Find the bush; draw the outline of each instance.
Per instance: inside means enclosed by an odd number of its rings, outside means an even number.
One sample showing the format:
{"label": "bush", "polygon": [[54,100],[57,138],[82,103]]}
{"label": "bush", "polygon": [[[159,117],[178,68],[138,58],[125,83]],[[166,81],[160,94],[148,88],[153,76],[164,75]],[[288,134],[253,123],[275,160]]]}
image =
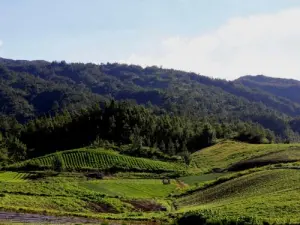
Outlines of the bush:
{"label": "bush", "polygon": [[36,171],[43,170],[47,169],[47,168],[41,165],[34,161],[28,161],[30,162],[26,163],[22,169],[26,171]]}
{"label": "bush", "polygon": [[177,224],[180,225],[206,225],[206,219],[202,214],[196,213],[187,213],[177,220]]}
{"label": "bush", "polygon": [[60,172],[64,170],[65,168],[64,160],[63,159],[61,154],[56,154],[54,160],[53,168],[55,171],[59,171]]}

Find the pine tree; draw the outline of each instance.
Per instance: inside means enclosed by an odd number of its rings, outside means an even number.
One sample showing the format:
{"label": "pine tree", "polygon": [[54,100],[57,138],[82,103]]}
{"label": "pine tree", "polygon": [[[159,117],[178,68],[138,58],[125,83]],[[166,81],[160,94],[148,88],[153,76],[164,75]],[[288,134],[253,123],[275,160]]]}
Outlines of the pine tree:
{"label": "pine tree", "polygon": [[173,139],[170,139],[168,145],[168,151],[169,155],[173,156],[174,154],[175,156],[176,151],[175,146],[172,140]]}
{"label": "pine tree", "polygon": [[160,151],[165,152],[166,151],[166,147],[164,141],[162,140],[159,146]]}

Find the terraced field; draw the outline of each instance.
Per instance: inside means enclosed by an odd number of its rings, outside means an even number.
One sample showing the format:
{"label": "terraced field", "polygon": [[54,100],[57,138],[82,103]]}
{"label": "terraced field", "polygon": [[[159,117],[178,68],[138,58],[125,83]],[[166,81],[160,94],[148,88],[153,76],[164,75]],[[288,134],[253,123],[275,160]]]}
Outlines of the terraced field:
{"label": "terraced field", "polygon": [[290,219],[290,222],[299,223],[300,214],[298,209],[300,206],[300,170],[284,169],[275,169],[257,172],[234,179],[228,181],[195,193],[179,198],[177,202],[181,212],[193,210],[203,211],[207,210],[211,210],[227,217],[237,217],[241,215],[263,219],[277,221],[280,225]]}
{"label": "terraced field", "polygon": [[[261,156],[265,156],[272,153],[277,153],[269,157],[277,157],[284,157],[283,160],[289,159],[290,160],[299,160],[300,144],[250,144],[230,141],[226,141],[217,144],[211,147],[203,149],[192,154],[191,167],[196,171],[204,173],[204,172],[208,172],[214,169],[222,170],[226,169],[232,165],[236,163],[254,158],[257,158]],[[280,155],[275,155],[278,153]]]}
{"label": "terraced field", "polygon": [[29,160],[6,167],[7,170],[40,170],[47,169],[75,171],[102,170],[100,171],[107,170],[134,171],[157,172],[169,172],[183,170],[183,166],[179,164],[154,160],[143,158],[138,158],[129,156],[121,155],[115,152],[101,149],[94,150],[86,149],[80,149],[76,150],[65,151]]}

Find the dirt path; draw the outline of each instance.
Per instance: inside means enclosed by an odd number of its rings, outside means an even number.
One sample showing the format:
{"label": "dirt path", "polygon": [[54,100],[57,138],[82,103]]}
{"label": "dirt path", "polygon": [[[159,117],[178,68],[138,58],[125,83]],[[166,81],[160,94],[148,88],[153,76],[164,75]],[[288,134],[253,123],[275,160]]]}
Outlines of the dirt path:
{"label": "dirt path", "polygon": [[[90,219],[78,217],[60,217],[44,215],[27,213],[7,212],[0,212],[0,224],[2,224],[6,222],[15,223],[26,223],[47,224],[101,224],[101,221],[97,220]],[[109,225],[115,225],[113,223]]]}
{"label": "dirt path", "polygon": [[[123,224],[122,221],[109,221],[92,219],[80,217],[55,216],[36,214],[29,213],[7,212],[0,211],[0,224],[15,223],[20,223],[41,224],[57,224],[55,225],[62,224],[100,224],[105,221],[107,225],[119,225]],[[157,222],[143,221],[144,222],[138,221],[125,221],[125,225],[158,225],[161,223]]]}

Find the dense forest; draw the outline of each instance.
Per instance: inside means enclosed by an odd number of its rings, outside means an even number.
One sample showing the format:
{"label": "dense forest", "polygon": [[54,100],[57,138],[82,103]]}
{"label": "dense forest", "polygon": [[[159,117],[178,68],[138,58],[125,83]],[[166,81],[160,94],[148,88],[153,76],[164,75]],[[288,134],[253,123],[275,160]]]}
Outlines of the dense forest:
{"label": "dense forest", "polygon": [[162,157],[182,156],[187,162],[190,153],[212,144],[219,139],[233,139],[253,143],[294,142],[300,140],[299,127],[300,101],[295,93],[300,87],[300,82],[294,80],[278,79],[261,76],[246,76],[234,81],[209,78],[198,74],[156,67],[144,67],[114,63],[97,65],[93,64],[37,61],[12,60],[0,58],[0,162],[17,161],[57,151],[92,145],[112,144],[122,150],[122,146],[131,145],[123,153],[139,155],[145,153],[139,150],[145,146],[152,149],[151,156]]}
{"label": "dense forest", "polygon": [[[239,120],[233,121],[229,123],[203,119],[193,119],[181,116],[170,116],[167,114],[157,114],[153,109],[149,109],[126,101],[118,102],[112,101],[102,106],[98,105],[73,113],[65,111],[54,116],[42,117],[32,120],[21,126],[16,120],[6,121],[2,121],[2,128],[6,123],[6,129],[2,129],[1,150],[2,162],[6,163],[44,155],[56,151],[91,146],[101,147],[107,145],[113,146],[123,153],[136,156],[153,157],[165,159],[170,159],[174,156],[180,156],[188,163],[190,153],[211,145],[218,139],[231,139],[253,143],[271,143],[275,141],[275,136],[273,132],[262,127],[261,125],[253,123],[246,123]],[[147,147],[151,149],[147,156],[147,151],[142,147]]]}

